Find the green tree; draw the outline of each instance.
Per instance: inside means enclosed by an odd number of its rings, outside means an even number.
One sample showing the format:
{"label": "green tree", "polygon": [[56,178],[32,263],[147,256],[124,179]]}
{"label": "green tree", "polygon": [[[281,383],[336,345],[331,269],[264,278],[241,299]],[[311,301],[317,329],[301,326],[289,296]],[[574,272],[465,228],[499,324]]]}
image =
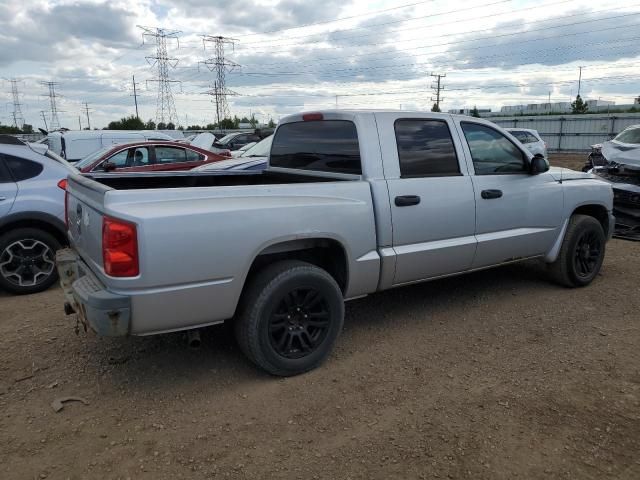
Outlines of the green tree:
{"label": "green tree", "polygon": [[441,112],[441,110],[437,103],[434,103],[432,108],[431,111],[434,112]]}
{"label": "green tree", "polygon": [[168,124],[167,122],[166,129],[169,130],[175,130],[175,128],[176,128],[174,123],[170,122]]}
{"label": "green tree", "polygon": [[238,117],[234,115],[233,120],[233,127],[231,128],[239,128],[239,125],[241,121]]}
{"label": "green tree", "polygon": [[575,101],[571,103],[572,113],[575,114],[582,114],[587,113],[588,109],[588,105],[583,101],[580,95],[577,95],[576,99]]}
{"label": "green tree", "polygon": [[33,126],[25,123],[23,126],[22,131],[22,132],[26,134],[30,134],[33,133]]}
{"label": "green tree", "polygon": [[0,124],[0,133],[5,134],[17,134],[22,133],[20,129],[16,127],[8,125],[4,125]]}
{"label": "green tree", "polygon": [[156,129],[156,125],[154,121],[150,119],[144,125],[144,129],[149,130],[154,130]]}
{"label": "green tree", "polygon": [[159,122],[157,125],[157,129],[160,130],[165,130],[167,129],[167,125],[163,122]]}
{"label": "green tree", "polygon": [[197,125],[187,126],[187,130],[202,130],[203,128],[201,126]]}
{"label": "green tree", "polygon": [[131,115],[132,116],[122,118],[118,121],[113,121],[109,123],[107,129],[112,130],[139,130],[144,129],[145,125],[137,116]]}
{"label": "green tree", "polygon": [[273,119],[270,119],[268,125],[269,128],[275,128],[276,126],[276,125]]}
{"label": "green tree", "polygon": [[235,123],[233,119],[228,118],[224,118],[226,119],[221,120],[218,125],[218,128],[225,129],[232,129],[237,128]]}
{"label": "green tree", "polygon": [[251,122],[250,119],[249,119],[245,116],[243,117],[241,118],[243,119],[240,119],[239,123],[249,123]]}
{"label": "green tree", "polygon": [[474,105],[474,108],[471,110],[470,115],[473,117],[480,118],[480,114],[477,108],[478,107]]}
{"label": "green tree", "polygon": [[216,124],[210,123],[203,128],[206,130],[214,130],[218,128]]}

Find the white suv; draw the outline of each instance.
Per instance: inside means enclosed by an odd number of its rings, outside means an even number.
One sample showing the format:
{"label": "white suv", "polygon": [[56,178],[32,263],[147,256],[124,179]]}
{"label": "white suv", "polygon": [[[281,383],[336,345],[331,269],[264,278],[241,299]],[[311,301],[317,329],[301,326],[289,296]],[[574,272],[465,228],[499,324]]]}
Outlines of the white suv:
{"label": "white suv", "polygon": [[64,222],[64,191],[66,179],[70,172],[77,172],[70,164],[47,149],[45,145],[29,145],[12,136],[0,134],[0,287],[12,293],[21,294],[35,293],[46,289],[58,279],[54,263],[55,251],[66,243],[66,228]]}
{"label": "white suv", "polygon": [[542,140],[538,131],[533,129],[513,128],[504,128],[516,138],[534,155],[540,154],[547,158],[547,144]]}

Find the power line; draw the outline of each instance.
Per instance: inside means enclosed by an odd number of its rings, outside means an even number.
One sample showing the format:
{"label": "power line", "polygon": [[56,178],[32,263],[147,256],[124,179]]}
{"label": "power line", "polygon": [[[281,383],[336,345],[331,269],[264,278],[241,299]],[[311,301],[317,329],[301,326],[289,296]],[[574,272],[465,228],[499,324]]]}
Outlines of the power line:
{"label": "power line", "polygon": [[156,55],[145,57],[151,66],[157,66],[157,78],[148,80],[147,82],[158,82],[158,92],[156,114],[156,124],[173,122],[177,123],[178,119],[171,87],[171,83],[180,83],[175,80],[170,80],[169,75],[169,68],[175,68],[178,62],[177,58],[169,57],[167,51],[167,39],[174,39],[179,42],[178,37],[181,31],[173,31],[158,27],[148,27],[138,26],[143,32],[143,44],[146,38],[152,38],[156,46]]}
{"label": "power line", "polygon": [[59,85],[59,82],[47,81],[43,81],[39,83],[48,88],[48,94],[50,105],[50,127],[53,131],[60,128],[60,122],[58,116],[58,111],[56,103],[56,98],[60,97],[55,93],[55,87]]}
{"label": "power line", "polygon": [[226,74],[240,65],[225,58],[225,47],[228,46],[234,47],[236,39],[221,36],[203,35],[202,37],[204,49],[209,42],[213,45],[215,56],[202,62],[207,68],[215,74],[213,87],[206,93],[213,96],[216,110],[216,123],[219,125],[221,121],[229,116],[229,109],[227,100],[227,96],[237,95],[237,93],[226,88]]}

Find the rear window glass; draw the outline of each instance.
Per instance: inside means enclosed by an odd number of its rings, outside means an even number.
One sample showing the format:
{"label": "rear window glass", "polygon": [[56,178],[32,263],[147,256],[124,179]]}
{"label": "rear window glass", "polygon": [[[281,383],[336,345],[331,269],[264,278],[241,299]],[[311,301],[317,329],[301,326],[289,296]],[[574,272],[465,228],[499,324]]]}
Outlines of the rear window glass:
{"label": "rear window glass", "polygon": [[0,155],[0,184],[13,182],[13,178],[4,164],[4,160]]}
{"label": "rear window glass", "polygon": [[339,173],[362,174],[358,140],[356,128],[353,122],[338,120],[298,122],[282,125],[277,131],[272,146],[270,157],[270,166]]}
{"label": "rear window glass", "polygon": [[401,173],[402,177],[445,176],[460,175],[458,161],[450,132],[446,122],[438,120],[408,119],[400,119],[395,122],[395,132]]}
{"label": "rear window glass", "polygon": [[26,180],[38,176],[43,170],[43,166],[39,163],[21,158],[8,155],[4,155],[5,163],[16,182]]}

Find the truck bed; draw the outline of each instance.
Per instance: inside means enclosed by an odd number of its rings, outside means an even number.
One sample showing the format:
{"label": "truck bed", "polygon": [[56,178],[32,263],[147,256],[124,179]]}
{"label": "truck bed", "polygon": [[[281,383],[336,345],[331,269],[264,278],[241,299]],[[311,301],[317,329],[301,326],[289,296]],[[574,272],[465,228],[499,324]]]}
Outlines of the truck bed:
{"label": "truck bed", "polygon": [[357,176],[349,175],[336,175],[332,176],[313,174],[296,173],[270,170],[251,172],[232,172],[224,171],[212,173],[186,172],[160,172],[115,174],[111,173],[94,173],[82,175],[96,181],[105,186],[118,190],[197,187],[263,185],[310,183],[345,181],[357,179]]}

